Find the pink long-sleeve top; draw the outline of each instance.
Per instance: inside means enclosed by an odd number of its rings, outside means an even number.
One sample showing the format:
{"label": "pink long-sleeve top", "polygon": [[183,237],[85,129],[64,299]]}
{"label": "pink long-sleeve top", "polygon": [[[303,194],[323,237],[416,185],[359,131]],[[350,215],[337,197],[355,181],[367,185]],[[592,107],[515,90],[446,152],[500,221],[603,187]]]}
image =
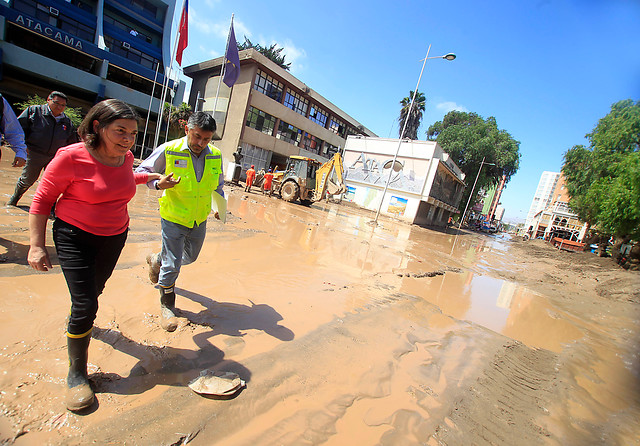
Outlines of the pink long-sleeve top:
{"label": "pink long-sleeve top", "polygon": [[125,231],[129,224],[127,205],[135,193],[137,184],[147,183],[148,173],[133,173],[134,155],[128,151],[121,166],[113,167],[102,164],[93,158],[83,143],[76,143],[60,149],[47,167],[35,194],[30,210],[31,214],[49,214],[53,205],[57,201],[55,210],[56,216],[66,222],[92,234],[103,236],[117,235]]}

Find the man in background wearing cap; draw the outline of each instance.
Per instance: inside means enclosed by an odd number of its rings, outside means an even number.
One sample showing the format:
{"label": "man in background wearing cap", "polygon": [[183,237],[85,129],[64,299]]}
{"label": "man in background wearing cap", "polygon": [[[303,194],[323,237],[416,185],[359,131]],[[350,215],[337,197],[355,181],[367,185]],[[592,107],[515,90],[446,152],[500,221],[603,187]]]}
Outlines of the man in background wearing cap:
{"label": "man in background wearing cap", "polygon": [[245,192],[250,192],[256,173],[254,164],[250,166],[252,167],[246,171],[246,179]]}

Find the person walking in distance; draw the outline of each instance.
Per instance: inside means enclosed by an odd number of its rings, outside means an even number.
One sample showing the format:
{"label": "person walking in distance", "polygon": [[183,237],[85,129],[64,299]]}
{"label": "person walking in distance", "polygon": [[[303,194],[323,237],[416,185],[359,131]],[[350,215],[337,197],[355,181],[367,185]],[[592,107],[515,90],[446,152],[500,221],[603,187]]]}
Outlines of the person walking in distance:
{"label": "person walking in distance", "polygon": [[25,140],[24,139],[24,133],[14,112],[10,105],[0,93],[0,138],[4,138],[6,145],[10,147],[16,154],[12,163],[12,167],[23,167],[25,164],[27,156]]}
{"label": "person walking in distance", "polygon": [[94,397],[87,375],[88,348],[98,307],[98,298],[114,269],[127,237],[129,222],[127,204],[136,192],[136,184],[142,184],[151,179],[165,181],[159,174],[133,173],[134,157],[130,150],[136,140],[138,115],[130,106],[117,99],[110,99],[96,104],[88,113],[78,130],[83,142],[63,147],[48,166],[35,193],[29,216],[30,236],[29,265],[39,271],[47,271],[53,267],[45,244],[47,220],[52,206],[57,200],[56,215],[53,225],[53,237],[60,265],[71,295],[71,308],[66,334],[69,359],[66,405],[70,411],[82,410],[92,405]]}
{"label": "person walking in distance", "polygon": [[[166,143],[158,147],[138,168],[138,172],[154,172],[166,175],[167,181],[151,181],[147,183],[149,188],[163,191],[160,201],[162,247],[160,253],[149,254],[147,258],[150,282],[159,284],[161,313],[160,322],[163,329],[171,332],[177,329],[175,284],[182,266],[192,263],[197,259],[205,239],[207,218],[211,211],[213,192],[223,196],[222,152],[210,143],[216,128],[216,123],[212,116],[204,112],[196,112],[189,119],[185,127],[186,136]],[[220,218],[216,211],[215,218]]]}
{"label": "person walking in distance", "polygon": [[23,171],[17,182],[14,193],[10,198],[6,205],[16,206],[23,195],[35,182],[44,169],[54,157],[59,149],[70,144],[78,142],[77,132],[70,119],[64,112],[67,105],[67,95],[58,91],[54,91],[49,94],[46,104],[29,106],[18,116],[18,120],[24,132],[27,148],[27,156]]}
{"label": "person walking in distance", "polygon": [[250,170],[249,168],[246,172],[246,177],[245,192],[250,192],[256,175],[256,173],[254,165],[251,165]]}

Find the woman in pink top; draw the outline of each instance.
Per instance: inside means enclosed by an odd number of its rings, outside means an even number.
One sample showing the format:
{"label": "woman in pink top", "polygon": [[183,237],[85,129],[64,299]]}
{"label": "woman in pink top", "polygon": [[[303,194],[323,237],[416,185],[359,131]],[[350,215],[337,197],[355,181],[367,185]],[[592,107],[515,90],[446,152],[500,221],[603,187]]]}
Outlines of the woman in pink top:
{"label": "woman in pink top", "polygon": [[127,205],[136,192],[136,185],[155,179],[167,180],[158,174],[133,173],[133,155],[130,151],[136,140],[138,114],[121,100],[111,99],[100,102],[90,110],[78,130],[82,142],[62,148],[47,167],[34,197],[29,216],[30,236],[29,264],[38,271],[46,271],[53,267],[45,246],[45,233],[48,216],[54,203],[56,204],[56,218],[53,224],[53,237],[59,261],[70,291],[72,304],[67,330],[67,342],[70,364],[67,380],[67,409],[76,411],[89,407],[94,402],[94,394],[88,381],[87,368],[88,347],[98,307],[98,298],[114,269],[126,240],[129,221]]}

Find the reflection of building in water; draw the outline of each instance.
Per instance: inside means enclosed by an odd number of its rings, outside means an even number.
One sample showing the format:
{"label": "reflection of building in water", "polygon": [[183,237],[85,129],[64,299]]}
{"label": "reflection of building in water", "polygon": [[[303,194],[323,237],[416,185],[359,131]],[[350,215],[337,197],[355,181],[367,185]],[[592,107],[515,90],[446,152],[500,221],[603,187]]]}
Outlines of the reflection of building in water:
{"label": "reflection of building in water", "polygon": [[[383,199],[381,212],[392,215],[411,223],[445,227],[450,215],[460,212],[458,207],[464,188],[464,174],[435,141],[410,141],[358,136],[348,136],[344,152],[345,182],[351,192],[344,198],[370,210],[378,210]],[[387,193],[382,195],[387,182],[389,182]],[[398,155],[394,162],[396,151]]]}
{"label": "reflection of building in water", "polygon": [[518,286],[514,283],[505,281],[502,285],[497,299],[496,304],[499,308],[509,309],[515,292]]}

